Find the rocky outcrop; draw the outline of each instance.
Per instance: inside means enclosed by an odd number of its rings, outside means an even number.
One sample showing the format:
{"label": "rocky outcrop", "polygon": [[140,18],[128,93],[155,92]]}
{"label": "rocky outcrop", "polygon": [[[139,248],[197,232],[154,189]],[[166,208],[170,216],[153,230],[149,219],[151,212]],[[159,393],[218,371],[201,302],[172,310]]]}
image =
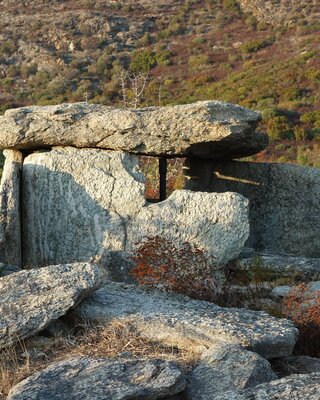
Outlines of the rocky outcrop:
{"label": "rocky outcrop", "polygon": [[217,192],[221,193],[229,191],[239,193],[249,199],[250,209],[249,208],[250,234],[247,246],[252,247],[257,251],[278,254],[284,254],[315,258],[320,257],[320,243],[319,239],[320,221],[320,205],[319,201],[320,183],[320,169],[284,164],[271,164],[240,162],[231,162],[215,163],[204,160],[189,159],[189,169],[187,173],[190,177],[185,188],[197,191]]}
{"label": "rocky outcrop", "polygon": [[105,358],[91,358],[83,357],[55,363],[44,370],[35,374],[16,385],[9,393],[7,400],[27,400],[34,398],[41,400],[58,400],[62,399],[75,400],[128,400],[132,399],[147,400],[168,399],[184,390],[186,382],[182,372],[173,363],[157,360],[116,360]]}
{"label": "rocky outcrop", "polygon": [[126,228],[126,221],[138,213],[145,203],[144,190],[144,177],[139,171],[137,158],[128,154],[94,149],[54,148],[52,151],[32,154],[26,158],[23,167],[22,213],[23,217],[22,243],[23,251],[23,266],[30,266],[35,267],[80,261],[85,261],[101,253],[111,251],[121,251],[125,250]]}
{"label": "rocky outcrop", "polygon": [[104,274],[97,266],[86,263],[77,263],[79,264],[60,265],[34,270],[27,270],[14,273],[0,279],[0,348],[8,346],[14,342],[32,335],[42,330],[52,321],[62,316],[71,308],[75,306],[83,299],[103,284],[104,278]]}
{"label": "rocky outcrop", "polygon": [[262,384],[255,387],[238,392],[229,391],[217,396],[215,400],[280,400],[318,400],[320,396],[320,373],[313,373],[315,374],[299,375],[294,375],[288,378],[285,378]]}
{"label": "rocky outcrop", "polygon": [[84,103],[66,104],[55,106],[34,106],[6,111],[5,115],[0,118],[0,148],[31,149],[40,149],[52,146],[92,147],[125,151],[134,153],[151,155],[180,156],[192,155],[206,158],[223,159],[232,159],[254,154],[264,149],[268,143],[267,135],[255,133],[255,128],[261,119],[261,115],[243,107],[218,101],[208,101],[184,105],[164,107],[139,109],[121,109]]}
{"label": "rocky outcrop", "polygon": [[295,257],[282,255],[260,254],[259,253],[254,256],[252,255],[239,259],[238,268],[245,270],[249,270],[256,264],[258,259],[260,265],[264,268],[274,272],[279,276],[288,277],[296,276],[308,281],[313,280],[320,280],[320,258]]}
{"label": "rocky outcrop", "polygon": [[13,150],[7,150],[3,152],[6,159],[2,176],[0,188],[0,262],[2,263],[20,267],[21,265],[21,232],[20,209],[20,176],[22,167],[23,157],[19,151]]}
{"label": "rocky outcrop", "polygon": [[80,304],[74,311],[78,316],[103,323],[109,323],[113,320],[119,320],[134,327],[139,334],[147,338],[182,348],[194,349],[202,352],[205,348],[209,348],[218,341],[241,344],[248,349],[252,350],[269,359],[291,354],[297,337],[297,330],[291,321],[274,318],[265,313],[233,308],[223,308],[211,303],[193,300],[187,297],[170,294],[158,291],[145,291],[139,287],[112,282],[108,282],[104,287],[94,293],[91,297]]}
{"label": "rocky outcrop", "polygon": [[320,358],[316,358],[302,355],[298,356],[291,356],[273,360],[272,364],[278,375],[282,377],[287,376],[294,374],[304,374],[317,372],[320,373]]}
{"label": "rocky outcrop", "polygon": [[187,400],[215,400],[218,394],[231,390],[238,390],[256,386],[257,385],[278,378],[272,370],[269,362],[257,354],[243,349],[239,346],[219,343],[210,348],[204,355],[201,364],[194,369],[191,375],[187,393]]}
{"label": "rocky outcrop", "polygon": [[139,244],[149,237],[160,236],[165,238],[171,242],[177,247],[185,242],[191,243],[204,250],[208,256],[209,262],[213,265],[222,265],[239,255],[249,235],[248,210],[248,201],[243,197],[234,193],[224,193],[223,195],[214,193],[195,193],[184,190],[174,192],[167,200],[158,204],[154,204],[143,208],[128,227],[127,250],[134,248],[137,243]]}

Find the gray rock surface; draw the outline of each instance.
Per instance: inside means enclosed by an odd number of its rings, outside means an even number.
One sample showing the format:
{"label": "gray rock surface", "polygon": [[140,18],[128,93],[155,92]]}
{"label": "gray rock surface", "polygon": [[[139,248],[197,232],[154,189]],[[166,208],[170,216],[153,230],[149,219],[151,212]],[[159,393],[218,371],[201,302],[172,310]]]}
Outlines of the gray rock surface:
{"label": "gray rock surface", "polygon": [[109,282],[77,307],[74,311],[78,316],[103,323],[109,323],[113,320],[119,320],[134,327],[138,333],[147,338],[182,348],[192,348],[201,351],[214,345],[218,340],[230,343],[240,344],[268,359],[290,355],[297,339],[297,330],[291,321],[271,317],[267,313],[233,308],[223,308],[208,302],[193,300],[187,297],[152,290],[148,291],[132,285]]}
{"label": "gray rock surface", "polygon": [[23,157],[19,151],[11,150],[4,150],[5,162],[0,187],[0,262],[11,265],[21,267],[21,232],[20,209],[20,176],[22,167]]}
{"label": "gray rock surface", "polygon": [[54,363],[43,371],[37,373],[16,385],[9,393],[7,400],[28,400],[32,399],[43,400],[60,400],[64,399],[73,400],[147,400],[168,399],[172,396],[184,390],[186,382],[182,372],[173,364],[165,361],[155,360],[116,360],[105,358],[90,359],[85,357]]}
{"label": "gray rock surface", "polygon": [[[311,282],[307,285],[307,289],[304,295],[306,299],[311,299],[320,298],[320,281],[314,281],[316,282]],[[287,296],[294,287],[295,286],[278,286],[273,289],[271,293],[275,298],[283,298]]]}
{"label": "gray rock surface", "polygon": [[94,147],[108,149],[121,150],[140,154],[159,155],[193,155],[209,158],[230,159],[258,153],[268,145],[267,135],[255,133],[255,128],[261,119],[261,115],[243,107],[218,101],[207,101],[191,104],[156,108],[136,109],[119,109],[98,105],[84,103],[66,104],[55,106],[37,106],[8,110],[0,119],[0,148],[33,149],[39,149],[54,146]]}
{"label": "gray rock surface", "polygon": [[85,261],[97,255],[110,250],[117,251],[123,251],[125,247],[126,229],[126,223],[127,219],[136,215],[145,203],[144,190],[144,176],[139,172],[137,157],[129,154],[93,149],[55,148],[52,151],[32,154],[26,158],[23,167],[23,179],[24,183],[22,196],[23,228],[22,232],[23,266],[38,267],[69,262]]}
{"label": "gray rock surface", "polygon": [[52,321],[64,315],[71,308],[75,306],[83,299],[89,295],[103,284],[104,280],[104,274],[98,266],[87,263],[78,263],[76,264],[62,265],[52,266],[45,268],[33,270],[26,270],[15,273],[0,279],[0,348],[5,347],[18,340],[23,339],[36,333],[42,330]]}
{"label": "gray rock surface", "polygon": [[296,257],[279,255],[263,254],[256,254],[258,255],[242,258],[239,259],[238,267],[245,270],[249,270],[252,266],[256,264],[257,258],[258,257],[259,262],[264,268],[269,269],[280,276],[287,277],[297,276],[302,279],[309,280],[320,280],[320,258],[316,258]]}
{"label": "gray rock surface", "polygon": [[272,364],[274,369],[280,377],[288,376],[294,374],[304,374],[317,372],[320,373],[320,358],[316,358],[307,356],[299,355],[301,356],[291,356],[273,360]]}
{"label": "gray rock surface", "polygon": [[219,265],[237,257],[240,253],[249,235],[248,208],[248,201],[244,197],[234,193],[217,194],[213,193],[199,193],[183,190],[174,192],[168,199],[160,203],[143,208],[128,227],[127,244],[127,250],[134,248],[136,243],[140,244],[148,237],[161,236],[174,243],[176,247],[186,242],[194,244],[205,251],[208,256],[210,263]]}
{"label": "gray rock surface", "polygon": [[255,387],[238,392],[234,392],[230,391],[216,397],[215,400],[308,400],[318,400],[320,397],[320,373],[312,373],[314,374],[298,375],[293,375],[289,378],[285,378],[262,384]]}
{"label": "gray rock surface", "polygon": [[21,269],[19,267],[5,264],[1,263],[0,264],[0,278],[11,274],[15,272],[19,272]]}
{"label": "gray rock surface", "polygon": [[107,265],[112,276],[126,275],[126,255],[148,237],[160,235],[178,246],[186,242],[196,245],[205,251],[211,264],[221,265],[238,256],[249,234],[248,213],[248,202],[243,196],[232,193],[217,194],[213,193],[196,193],[188,191],[176,191],[165,201],[158,204],[147,204],[144,195],[144,177],[139,170],[137,157],[126,153],[96,149],[82,149],[57,147],[50,151],[32,154],[27,157],[23,165],[22,214],[22,245],[23,255],[22,266],[32,268],[71,262],[86,261],[92,257],[100,256],[103,264]]}
{"label": "gray rock surface", "polygon": [[276,254],[285,254],[303,257],[320,258],[320,243],[319,239],[320,223],[320,204],[319,200],[320,186],[320,170],[316,168],[304,167],[286,164],[270,164],[243,162],[226,162],[216,163],[206,160],[189,159],[188,163],[189,169],[186,173],[190,177],[185,187],[190,190],[213,192],[225,192],[230,191],[239,193],[249,199],[250,205],[249,217],[250,223],[250,234],[247,246],[251,247],[260,252],[266,252]]}
{"label": "gray rock surface", "polygon": [[187,400],[214,400],[217,394],[232,390],[238,390],[243,389],[276,379],[278,378],[272,370],[269,362],[257,354],[243,349],[240,346],[221,343],[217,343],[205,353],[201,364],[195,368],[192,372],[188,386],[187,395]]}

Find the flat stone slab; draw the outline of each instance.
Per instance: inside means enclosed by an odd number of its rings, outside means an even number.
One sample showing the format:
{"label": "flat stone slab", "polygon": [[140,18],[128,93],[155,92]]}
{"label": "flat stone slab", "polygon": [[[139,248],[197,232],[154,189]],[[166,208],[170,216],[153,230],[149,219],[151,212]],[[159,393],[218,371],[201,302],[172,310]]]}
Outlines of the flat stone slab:
{"label": "flat stone slab", "polygon": [[193,348],[202,352],[205,348],[209,348],[219,340],[228,343],[238,343],[268,359],[290,355],[296,342],[298,332],[291,321],[272,317],[265,313],[243,309],[229,308],[223,308],[209,302],[193,300],[187,297],[154,290],[148,291],[133,285],[128,285],[120,283],[109,282],[79,305],[74,311],[80,317],[108,324],[114,320],[120,320],[134,327],[139,334],[147,338],[182,348]]}
{"label": "flat stone slab", "polygon": [[260,114],[240,106],[219,101],[206,101],[183,105],[137,109],[119,109],[105,106],[84,103],[64,104],[53,106],[32,106],[9,110],[0,119],[0,148],[31,149],[39,149],[54,146],[88,147],[110,149],[155,156],[192,156],[217,159],[233,159],[258,153],[268,145],[268,137],[264,134],[256,133],[255,129],[261,118]]}
{"label": "flat stone slab", "polygon": [[238,392],[233,392],[229,391],[215,397],[214,400],[291,400],[319,400],[320,396],[320,373],[311,373],[313,374],[299,375],[293,375],[289,377],[262,384],[255,387]]}
{"label": "flat stone slab", "polygon": [[174,395],[184,390],[186,383],[183,373],[172,363],[159,360],[117,360],[105,358],[97,358],[80,357],[69,360],[55,363],[44,370],[33,375],[13,387],[6,400],[28,400],[32,399],[45,400],[59,400],[63,399],[74,400],[146,400],[169,399]]}
{"label": "flat stone slab", "polygon": [[64,315],[71,308],[75,306],[83,299],[89,295],[103,284],[104,280],[104,274],[98,266],[87,263],[77,263],[62,265],[52,266],[45,268],[33,270],[26,270],[14,273],[0,279],[0,349],[10,345],[19,340],[33,335],[42,330],[53,321]]}

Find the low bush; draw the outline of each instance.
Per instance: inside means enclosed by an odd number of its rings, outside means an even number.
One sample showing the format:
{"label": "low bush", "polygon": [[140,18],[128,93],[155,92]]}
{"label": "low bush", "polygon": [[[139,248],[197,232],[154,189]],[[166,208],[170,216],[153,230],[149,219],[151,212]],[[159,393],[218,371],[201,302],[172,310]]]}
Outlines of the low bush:
{"label": "low bush", "polygon": [[214,301],[217,290],[217,286],[216,281],[213,276],[212,270],[204,250],[195,245],[185,242],[180,247],[176,246],[169,240],[161,236],[149,237],[132,251],[131,260],[135,266],[131,270],[131,274],[140,285],[157,288],[186,295],[199,300]]}
{"label": "low bush", "polygon": [[290,319],[295,323],[299,330],[299,338],[295,349],[298,354],[305,354],[310,356],[319,357],[320,355],[320,291],[310,293],[308,284],[303,283],[293,288],[288,295],[284,299],[282,304],[283,310],[283,316]]}

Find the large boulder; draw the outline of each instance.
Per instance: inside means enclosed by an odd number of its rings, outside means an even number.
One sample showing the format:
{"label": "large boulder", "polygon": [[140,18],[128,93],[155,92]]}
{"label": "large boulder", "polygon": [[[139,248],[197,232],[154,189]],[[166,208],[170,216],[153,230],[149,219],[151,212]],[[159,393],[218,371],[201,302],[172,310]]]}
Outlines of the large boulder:
{"label": "large boulder", "polygon": [[257,354],[244,349],[239,346],[222,343],[218,342],[204,354],[201,364],[194,369],[191,374],[187,392],[187,396],[188,400],[215,400],[217,395],[226,391],[233,390],[238,390],[254,386],[277,378],[268,361]]}
{"label": "large boulder", "polygon": [[14,342],[33,335],[42,330],[54,320],[64,315],[70,308],[74,307],[83,299],[88,296],[102,285],[104,281],[104,273],[98,266],[87,263],[72,264],[52,266],[45,268],[33,270],[27,270],[14,273],[0,279],[0,349],[10,345]]}
{"label": "large boulder", "polygon": [[313,374],[299,375],[293,375],[287,378],[272,381],[272,382],[259,385],[253,388],[246,389],[238,392],[234,391],[228,391],[223,394],[215,396],[215,400],[291,400],[318,400],[320,397],[320,373],[311,373]]}
{"label": "large boulder", "polygon": [[74,400],[147,400],[168,399],[184,390],[186,382],[182,372],[173,364],[165,361],[155,360],[116,360],[105,358],[96,358],[80,357],[52,364],[44,370],[33,375],[13,387],[6,400],[28,400],[32,399],[45,400],[59,400],[63,399]]}
{"label": "large boulder", "polygon": [[54,146],[66,146],[99,148],[119,150],[135,153],[151,155],[183,156],[190,155],[219,159],[231,159],[254,154],[262,150],[267,146],[268,140],[266,135],[255,133],[255,129],[261,118],[260,114],[240,106],[218,101],[208,101],[191,104],[156,108],[134,109],[121,109],[85,103],[65,104],[54,106],[35,106],[9,110],[0,119],[0,148],[33,149],[39,149]]}
{"label": "large boulder", "polygon": [[156,290],[147,291],[142,288],[121,283],[109,282],[74,309],[75,315],[86,319],[108,324],[115,320],[119,320],[134,327],[139,334],[151,340],[162,342],[169,345],[201,351],[212,346],[219,340],[228,343],[238,343],[268,359],[284,356],[291,354],[296,341],[298,332],[291,321],[275,318],[263,312],[232,308],[223,308],[209,302],[193,300],[187,297],[166,293]]}
{"label": "large boulder", "polygon": [[204,250],[208,256],[209,263],[218,265],[223,264],[239,255],[249,235],[248,208],[248,201],[243,196],[233,193],[218,194],[214,193],[196,193],[185,190],[175,191],[166,201],[144,207],[128,226],[127,245],[127,250],[133,249],[137,243],[140,244],[149,237],[161,236],[174,244],[177,248],[184,243],[191,243]]}
{"label": "large boulder", "polygon": [[51,151],[31,154],[25,160],[23,166],[22,217],[22,233],[23,267],[35,267],[74,262],[87,260],[109,250],[122,252],[125,248],[126,230],[126,221],[136,215],[146,202],[144,195],[144,176],[138,171],[138,158],[129,154],[95,149],[55,148]]}
{"label": "large boulder", "polygon": [[189,168],[187,174],[189,178],[185,186],[190,190],[221,193],[230,191],[239,193],[249,199],[250,205],[249,215],[250,225],[250,234],[247,246],[251,247],[260,252],[265,252],[315,258],[320,257],[320,243],[319,239],[320,223],[320,204],[319,200],[320,186],[320,169],[286,164],[272,164],[241,162],[236,161],[216,163],[206,160],[189,159],[187,163]]}
{"label": "large boulder", "polygon": [[21,231],[20,208],[20,176],[22,167],[23,157],[19,151],[11,150],[4,151],[5,161],[0,188],[0,262],[2,263],[20,267],[21,265]]}

